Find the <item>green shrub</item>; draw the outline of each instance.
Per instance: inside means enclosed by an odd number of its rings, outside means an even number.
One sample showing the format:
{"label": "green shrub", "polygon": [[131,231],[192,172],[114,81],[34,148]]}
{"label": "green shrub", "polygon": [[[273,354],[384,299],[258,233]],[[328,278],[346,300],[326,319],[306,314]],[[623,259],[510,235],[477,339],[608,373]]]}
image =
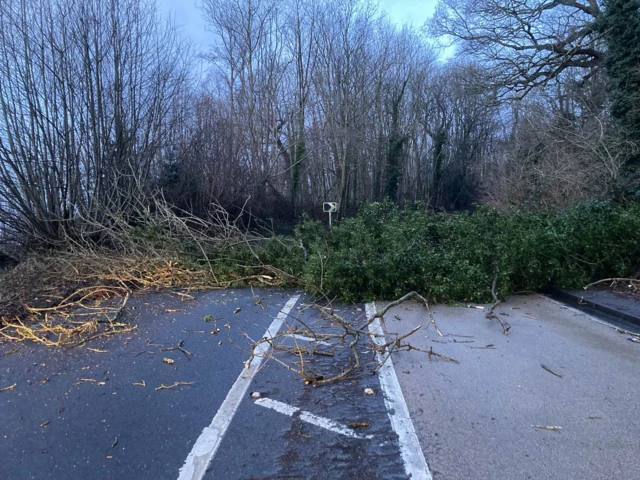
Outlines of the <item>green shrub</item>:
{"label": "green shrub", "polygon": [[521,291],[543,290],[552,287],[579,287],[602,277],[630,275],[640,262],[640,204],[624,208],[607,202],[588,202],[559,213],[534,213],[519,211],[508,214],[499,213],[483,205],[472,213],[437,214],[426,211],[419,203],[401,210],[390,202],[368,204],[362,207],[357,217],[343,220],[328,232],[321,222],[304,221],[296,227],[294,238],[271,239],[262,249],[263,260],[301,279],[304,285],[352,301],[396,298],[413,289],[438,301],[489,301],[492,281],[497,277],[497,293],[502,296]]}

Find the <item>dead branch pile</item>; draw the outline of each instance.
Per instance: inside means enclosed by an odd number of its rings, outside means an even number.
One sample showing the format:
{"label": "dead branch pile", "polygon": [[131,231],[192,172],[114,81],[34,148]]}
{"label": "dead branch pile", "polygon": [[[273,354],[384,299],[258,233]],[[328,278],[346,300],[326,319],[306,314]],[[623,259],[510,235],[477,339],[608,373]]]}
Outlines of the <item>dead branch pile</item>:
{"label": "dead branch pile", "polygon": [[[415,350],[427,354],[429,359],[438,358],[454,363],[460,363],[454,359],[431,349],[424,350],[409,344],[406,340],[423,327],[421,325],[388,341],[385,340],[386,330],[384,317],[390,309],[412,299],[424,305],[428,313],[429,318],[423,331],[432,325],[438,336],[443,336],[431,312],[427,299],[415,292],[411,292],[390,303],[382,310],[364,319],[347,320],[336,312],[331,305],[310,304],[303,309],[316,309],[320,314],[312,325],[302,321],[299,313],[285,322],[287,327],[272,338],[266,338],[253,345],[253,352],[260,343],[267,342],[272,353],[269,358],[302,377],[306,385],[318,386],[375,373],[394,352]],[[295,359],[280,354],[293,355]]]}
{"label": "dead branch pile", "polygon": [[[113,217],[107,226],[86,224],[82,235],[68,238],[64,249],[58,248],[56,255],[36,254],[24,260],[15,268],[5,273],[0,281],[0,337],[14,341],[29,340],[54,346],[74,345],[96,337],[130,330],[135,327],[120,322],[118,318],[125,307],[128,296],[134,293],[162,289],[182,289],[190,291],[202,289],[225,288],[239,284],[277,286],[282,283],[282,272],[261,264],[252,247],[263,239],[242,228],[238,217],[232,218],[222,208],[214,208],[207,220],[174,210],[161,200],[154,203],[153,208],[138,208],[136,222]],[[246,265],[236,265],[236,271],[225,270],[222,266],[237,245],[246,249],[251,259]],[[111,248],[100,247],[94,241],[100,231],[100,241]]]}

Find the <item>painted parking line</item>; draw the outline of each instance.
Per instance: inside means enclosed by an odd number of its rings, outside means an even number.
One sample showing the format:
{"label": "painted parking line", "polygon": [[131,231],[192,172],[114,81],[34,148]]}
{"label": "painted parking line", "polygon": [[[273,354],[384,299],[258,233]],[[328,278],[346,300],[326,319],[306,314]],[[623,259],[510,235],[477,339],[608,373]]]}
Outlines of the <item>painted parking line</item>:
{"label": "painted parking line", "polygon": [[[378,362],[382,364],[378,374],[392,428],[398,436],[400,450],[407,475],[413,480],[432,480],[432,476],[429,470],[428,465],[421,448],[402,392],[390,357],[386,358],[379,351],[376,355]],[[379,346],[385,345],[386,341],[378,318],[368,326],[374,342]],[[375,303],[368,303],[365,307],[366,315],[369,320],[376,312]]]}
{"label": "painted parking line", "polygon": [[[184,464],[180,470],[178,480],[201,480],[204,476],[240,404],[244,398],[249,386],[255,375],[260,368],[270,348],[270,341],[260,341],[254,350],[254,357],[248,367],[242,371],[233,385],[209,426],[205,428],[195,443]],[[274,338],[289,313],[299,299],[299,295],[290,298],[269,327],[262,338],[264,340],[270,340]]]}
{"label": "painted parking line", "polygon": [[255,404],[262,406],[291,417],[298,413],[300,420],[310,424],[351,438],[360,439],[372,439],[373,435],[362,436],[355,433],[353,429],[327,418],[318,416],[309,412],[300,409],[282,402],[267,398],[262,398],[255,401]]}
{"label": "painted parking line", "polygon": [[296,334],[289,334],[291,335],[287,335],[287,337],[294,338],[293,339],[311,343],[317,343],[318,345],[331,346],[332,346],[332,344],[324,341],[319,341],[314,338],[302,335]]}

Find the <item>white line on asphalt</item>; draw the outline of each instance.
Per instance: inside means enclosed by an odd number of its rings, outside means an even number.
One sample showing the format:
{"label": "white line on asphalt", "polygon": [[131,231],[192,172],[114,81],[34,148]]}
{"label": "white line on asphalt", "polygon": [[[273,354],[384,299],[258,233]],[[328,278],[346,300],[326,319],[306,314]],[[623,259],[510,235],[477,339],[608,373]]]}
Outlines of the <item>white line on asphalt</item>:
{"label": "white line on asphalt", "polygon": [[[392,427],[398,436],[401,455],[405,466],[406,474],[413,480],[433,480],[416,433],[402,392],[390,357],[385,360],[385,356],[380,353],[375,354],[379,363],[384,362],[378,371],[379,377]],[[378,318],[369,325],[369,330],[372,334],[373,341],[379,346],[385,344],[385,337]],[[365,307],[366,315],[369,320],[376,312],[375,303],[368,303]]]}
{"label": "white line on asphalt", "polygon": [[299,340],[307,342],[315,342],[320,345],[332,346],[331,345],[331,344],[327,342],[322,341],[318,341],[314,338],[301,335],[297,334],[290,334],[292,335],[287,335],[288,337],[292,337],[298,340]]}
{"label": "white line on asphalt", "polygon": [[360,436],[347,427],[330,419],[318,416],[306,411],[303,411],[296,407],[268,398],[262,398],[255,401],[255,404],[268,408],[288,416],[292,417],[298,412],[300,412],[299,419],[305,422],[348,437],[360,439],[372,439],[374,435]]}
{"label": "white line on asphalt", "polygon": [[[178,480],[201,480],[205,474],[241,402],[245,396],[250,383],[263,362],[271,344],[267,341],[260,341],[254,350],[254,357],[246,370],[242,371],[233,385],[209,426],[205,428],[195,443],[184,464],[180,470]],[[263,340],[274,338],[290,311],[299,299],[299,295],[290,298],[266,331]]]}

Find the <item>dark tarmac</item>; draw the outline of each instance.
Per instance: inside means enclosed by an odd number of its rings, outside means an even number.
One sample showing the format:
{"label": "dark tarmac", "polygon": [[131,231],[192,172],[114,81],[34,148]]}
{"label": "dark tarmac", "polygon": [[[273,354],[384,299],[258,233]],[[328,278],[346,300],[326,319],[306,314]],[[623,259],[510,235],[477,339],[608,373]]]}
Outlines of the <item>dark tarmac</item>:
{"label": "dark tarmac", "polygon": [[628,340],[638,337],[613,329],[611,325],[539,295],[511,297],[495,310],[512,326],[506,337],[497,321],[484,318],[489,304],[474,308],[435,306],[431,310],[443,336],[428,327],[429,314],[418,304],[406,304],[390,310],[387,322],[389,332],[405,332],[419,325],[424,326],[412,338],[412,345],[426,350],[430,349],[458,360],[460,364],[437,361],[428,362],[414,352],[399,352],[392,360],[425,456],[435,480],[464,479],[513,480],[517,479],[608,480],[636,480],[640,478],[640,420],[636,414],[640,405],[640,344]]}
{"label": "dark tarmac", "polygon": [[[31,344],[6,344],[0,347],[0,388],[16,384],[13,390],[0,393],[0,450],[2,458],[0,478],[8,480],[35,479],[176,479],[197,438],[213,418],[249,357],[250,343],[247,338],[258,340],[294,291],[238,290],[198,294],[196,302],[183,302],[173,294],[156,294],[129,299],[127,315],[139,328],[128,334],[100,339],[70,350],[57,350]],[[406,478],[376,375],[316,388],[304,385],[302,378],[270,359],[258,373],[249,390],[344,424],[357,421],[370,423],[366,433],[374,436],[374,441],[348,438],[257,405],[251,397],[244,398],[204,478],[211,479],[289,478]],[[299,315],[308,323],[316,322],[319,311],[309,308]],[[363,314],[354,306],[341,311],[346,318]],[[181,341],[191,357],[178,350],[164,352],[160,349],[176,346]],[[322,357],[329,368],[345,359]],[[177,382],[191,383],[169,389],[155,390],[162,385],[169,386]],[[377,394],[367,397],[363,392],[367,386]],[[295,309],[301,309],[306,299],[301,297]],[[164,357],[175,361],[170,365],[163,361]],[[215,321],[203,321],[209,314]],[[100,354],[88,349],[107,350]]]}
{"label": "dark tarmac", "polygon": [[[403,334],[419,324],[424,327],[408,339],[413,346],[442,353],[460,361],[458,365],[414,351],[393,354],[394,369],[412,421],[408,422],[430,468],[419,479],[608,479],[635,480],[639,477],[640,425],[635,413],[640,405],[640,344],[628,340],[636,338],[592,317],[541,296],[512,297],[498,309],[513,326],[506,337],[497,322],[484,319],[485,309],[433,306],[433,315],[443,333],[459,336],[440,337],[429,324],[429,314],[415,303],[404,304],[385,315],[388,332]],[[197,441],[207,430],[245,369],[252,343],[260,339],[291,297],[301,296],[286,318],[287,327],[311,326],[328,333],[337,331],[317,308],[309,308],[310,297],[290,290],[239,289],[195,294],[196,301],[183,301],[171,292],[131,297],[123,319],[139,326],[130,333],[101,338],[72,349],[50,349],[40,345],[7,343],[0,345],[0,389],[16,384],[12,390],[0,391],[0,479],[177,479]],[[390,416],[398,418],[392,401],[382,393],[381,375],[370,372],[376,366],[369,341],[357,344],[362,364],[359,378],[317,387],[304,384],[303,379],[280,363],[299,369],[299,357],[280,351],[271,352],[241,398],[206,472],[199,479],[406,479],[407,444],[392,426]],[[348,346],[333,339],[323,350],[334,355],[314,355],[304,366],[317,374],[336,374],[349,365]],[[365,305],[337,306],[337,313],[348,320],[364,319]],[[251,393],[291,409],[290,416],[256,402]],[[327,425],[349,426],[365,426],[345,435]],[[291,347],[305,343],[286,337],[284,345]],[[179,350],[161,351],[181,344],[192,356]],[[535,425],[562,427],[548,431]]]}

